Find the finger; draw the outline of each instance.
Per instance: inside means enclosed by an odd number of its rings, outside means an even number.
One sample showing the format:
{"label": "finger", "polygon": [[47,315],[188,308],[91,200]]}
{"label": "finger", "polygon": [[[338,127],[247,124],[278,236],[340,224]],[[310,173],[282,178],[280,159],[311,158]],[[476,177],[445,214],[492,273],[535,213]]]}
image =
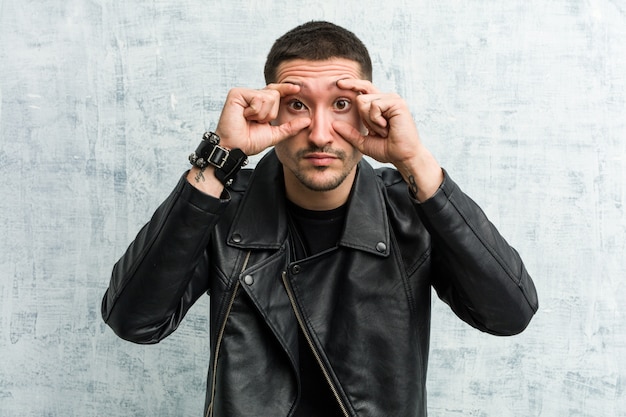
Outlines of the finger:
{"label": "finger", "polygon": [[278,91],[280,97],[285,97],[285,96],[298,93],[300,90],[300,86],[292,83],[275,83],[269,84],[264,89]]}
{"label": "finger", "polygon": [[385,138],[388,133],[388,121],[385,117],[384,110],[385,112],[384,103],[381,99],[382,95],[368,94],[370,95],[361,95],[357,97],[356,102],[361,120],[370,132],[371,134],[375,134]]}
{"label": "finger", "polygon": [[350,124],[343,121],[335,121],[332,126],[335,131],[345,140],[353,146],[363,154],[371,157],[380,162],[388,162],[385,152],[385,145],[388,141],[376,135],[371,135],[364,136]]}
{"label": "finger", "polygon": [[380,136],[385,138],[388,134],[388,123],[387,119],[383,116],[383,109],[381,106],[381,99],[371,101],[369,108],[368,120],[370,120],[373,124],[372,129]]}
{"label": "finger", "polygon": [[336,85],[341,89],[350,90],[357,92],[361,94],[380,94],[379,90],[369,81],[360,79],[352,78],[345,78],[337,81]]}
{"label": "finger", "polygon": [[350,124],[342,121],[335,121],[332,125],[333,129],[345,140],[360,151],[363,152],[364,150],[363,146],[365,141],[367,137],[362,135],[360,131]]}
{"label": "finger", "polygon": [[287,83],[270,84],[261,90],[252,90],[256,93],[248,100],[248,106],[244,111],[244,117],[248,120],[252,120],[261,123],[267,123],[275,119],[278,114],[281,98],[291,94],[295,94],[301,90],[299,85]]}
{"label": "finger", "polygon": [[308,127],[311,123],[311,119],[307,117],[297,117],[290,121],[277,126],[273,126],[273,145],[281,141],[294,136],[304,129]]}
{"label": "finger", "polygon": [[367,135],[370,136],[378,136],[383,138],[387,137],[389,132],[387,127],[382,127],[375,124],[369,123],[367,120],[363,119],[362,121],[364,125],[367,130]]}
{"label": "finger", "polygon": [[243,114],[247,121],[256,121],[260,123],[266,123],[272,120],[277,116],[280,100],[280,95],[276,91],[270,90],[257,90],[246,99],[247,104],[244,109]]}

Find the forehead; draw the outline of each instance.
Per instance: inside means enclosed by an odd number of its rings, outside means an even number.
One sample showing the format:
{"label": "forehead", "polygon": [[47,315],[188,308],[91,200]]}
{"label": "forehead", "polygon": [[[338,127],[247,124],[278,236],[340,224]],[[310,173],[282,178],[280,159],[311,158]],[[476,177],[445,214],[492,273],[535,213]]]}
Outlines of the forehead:
{"label": "forehead", "polygon": [[343,78],[352,78],[363,79],[360,66],[357,62],[342,58],[334,58],[329,60],[319,61],[304,60],[300,59],[282,62],[277,69],[277,76],[276,78],[278,83],[289,82],[293,82],[300,85],[318,81],[328,81],[332,83]]}

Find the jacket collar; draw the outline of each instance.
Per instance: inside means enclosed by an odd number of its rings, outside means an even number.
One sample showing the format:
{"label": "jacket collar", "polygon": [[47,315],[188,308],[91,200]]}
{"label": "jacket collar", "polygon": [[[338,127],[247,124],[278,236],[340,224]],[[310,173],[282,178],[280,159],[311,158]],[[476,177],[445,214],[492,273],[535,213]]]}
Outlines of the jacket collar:
{"label": "jacket collar", "polygon": [[[284,183],[282,166],[272,149],[258,162],[231,226],[228,238],[228,245],[244,249],[279,249],[287,238],[287,224]],[[339,246],[344,246],[382,256],[389,256],[390,236],[383,193],[374,170],[366,161],[360,160],[358,170],[348,203],[345,225],[339,242]]]}

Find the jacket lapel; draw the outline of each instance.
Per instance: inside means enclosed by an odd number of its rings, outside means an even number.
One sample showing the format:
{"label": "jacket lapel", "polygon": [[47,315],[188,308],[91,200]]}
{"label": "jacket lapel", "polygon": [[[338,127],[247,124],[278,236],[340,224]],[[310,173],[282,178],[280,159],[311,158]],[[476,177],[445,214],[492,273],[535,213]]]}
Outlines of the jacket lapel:
{"label": "jacket lapel", "polygon": [[360,161],[355,182],[351,192],[344,229],[339,244],[344,246],[382,256],[388,256],[390,247],[390,233],[386,207],[383,192],[383,188],[372,166],[364,160]]}
{"label": "jacket lapel", "polygon": [[227,243],[231,246],[243,249],[280,249],[287,237],[287,230],[284,183],[282,167],[272,149],[258,163],[250,179],[249,185],[238,208],[229,232]]}

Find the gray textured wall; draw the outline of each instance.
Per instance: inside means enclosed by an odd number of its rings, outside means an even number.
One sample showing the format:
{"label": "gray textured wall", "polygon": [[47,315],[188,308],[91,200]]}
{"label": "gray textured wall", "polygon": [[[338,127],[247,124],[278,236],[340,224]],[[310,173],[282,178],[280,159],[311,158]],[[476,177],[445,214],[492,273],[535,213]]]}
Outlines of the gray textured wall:
{"label": "gray textured wall", "polygon": [[137,346],[118,340],[99,318],[99,305],[112,265],[187,167],[186,158],[204,130],[213,127],[227,89],[234,86],[261,87],[264,56],[275,38],[298,23],[318,17],[334,21],[355,31],[369,46],[375,63],[375,81],[384,91],[397,91],[409,101],[426,143],[461,186],[476,199],[522,255],[537,284],[542,308],[525,333],[512,339],[487,336],[460,323],[438,299],[435,303],[429,382],[430,416],[624,416],[626,408],[625,236],[626,232],[626,3],[622,0],[387,0],[356,0],[300,2],[235,0],[218,4],[196,0],[123,1],[119,0],[0,0],[0,416],[201,416],[208,356],[207,298],[196,305],[178,332],[157,346]]}

